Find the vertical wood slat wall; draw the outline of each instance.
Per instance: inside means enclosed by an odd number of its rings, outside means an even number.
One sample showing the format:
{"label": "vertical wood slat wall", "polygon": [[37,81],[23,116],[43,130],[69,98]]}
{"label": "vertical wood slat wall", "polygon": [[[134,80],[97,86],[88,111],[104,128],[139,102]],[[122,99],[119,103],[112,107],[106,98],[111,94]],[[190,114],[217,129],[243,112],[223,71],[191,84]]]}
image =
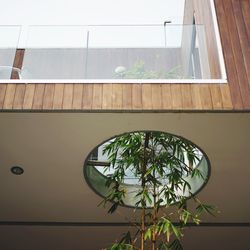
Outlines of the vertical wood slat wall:
{"label": "vertical wood slat wall", "polygon": [[[0,84],[0,109],[11,110],[16,110],[20,109],[29,110],[125,110],[220,110],[250,110],[250,0],[215,0],[216,9],[221,37],[229,84],[72,84]],[[201,22],[206,22],[206,12],[208,7],[207,0],[193,0],[194,8],[197,8],[203,16]]]}

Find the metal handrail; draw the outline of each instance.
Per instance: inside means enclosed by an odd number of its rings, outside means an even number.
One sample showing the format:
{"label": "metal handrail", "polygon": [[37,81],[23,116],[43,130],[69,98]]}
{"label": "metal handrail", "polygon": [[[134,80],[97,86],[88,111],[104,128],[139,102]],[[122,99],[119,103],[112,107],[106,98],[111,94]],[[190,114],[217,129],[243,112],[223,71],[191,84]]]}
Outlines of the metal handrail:
{"label": "metal handrail", "polygon": [[19,79],[23,79],[22,78],[21,72],[22,73],[21,69],[17,68],[18,67],[6,66],[0,66],[0,70],[3,69],[10,69],[12,72],[13,70],[17,72],[18,74]]}

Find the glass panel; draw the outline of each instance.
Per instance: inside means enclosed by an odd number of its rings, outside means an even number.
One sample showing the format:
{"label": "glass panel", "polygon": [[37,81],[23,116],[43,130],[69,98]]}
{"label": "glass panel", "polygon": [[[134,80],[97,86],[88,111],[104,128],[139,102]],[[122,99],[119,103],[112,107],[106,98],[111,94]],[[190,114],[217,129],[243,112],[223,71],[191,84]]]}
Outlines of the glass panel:
{"label": "glass panel", "polygon": [[22,70],[22,79],[64,79],[68,80],[73,79],[109,79],[140,79],[211,79],[204,25],[178,25],[168,24],[166,25],[146,25],[112,26],[33,26],[29,29]]}
{"label": "glass panel", "polygon": [[13,67],[16,51],[17,45],[18,47],[18,43],[20,32],[20,27],[18,26],[0,26],[0,38],[1,36],[0,43],[0,80],[6,79],[11,79],[12,74],[15,69]]}
{"label": "glass panel", "polygon": [[[154,75],[154,72],[148,72],[153,69],[156,69],[158,65],[162,67],[162,60],[164,60],[165,56],[163,52],[164,48],[164,30],[163,26],[105,26],[107,27],[99,26],[89,27],[89,41],[87,67],[87,78],[92,79],[132,79],[155,78],[159,78]],[[157,66],[157,60],[159,63]]]}
{"label": "glass panel", "polygon": [[[200,79],[210,79],[209,62],[207,56],[207,48],[203,26],[185,25],[166,25],[164,26],[128,26],[90,27],[89,32],[88,54],[87,63],[87,78],[92,79],[194,79],[197,77]],[[190,59],[195,56],[203,56],[200,64],[195,63]],[[202,68],[204,74],[194,74],[194,72],[200,72]],[[199,46],[196,47],[195,41],[199,40]]]}
{"label": "glass panel", "polygon": [[32,26],[29,30],[22,71],[22,77],[26,79],[81,79],[85,78],[85,69],[87,33],[86,28],[79,26]]}

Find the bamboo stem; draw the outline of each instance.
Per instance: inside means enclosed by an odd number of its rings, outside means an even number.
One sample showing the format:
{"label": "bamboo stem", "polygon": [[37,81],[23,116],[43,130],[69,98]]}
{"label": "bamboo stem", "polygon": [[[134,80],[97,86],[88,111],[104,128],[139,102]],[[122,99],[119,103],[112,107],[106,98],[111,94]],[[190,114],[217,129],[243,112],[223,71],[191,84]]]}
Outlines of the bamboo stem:
{"label": "bamboo stem", "polygon": [[[142,174],[141,184],[143,191],[145,190],[146,182],[145,173],[146,175],[147,167],[147,150],[149,143],[150,132],[146,132],[145,134],[144,149],[144,154],[142,166],[142,171],[141,176]],[[145,250],[145,242],[144,235],[146,230],[145,223],[145,217],[146,203],[145,198],[143,198],[142,203],[141,223],[141,250]]]}
{"label": "bamboo stem", "polygon": [[145,248],[145,242],[144,238],[145,228],[145,210],[146,209],[142,208],[141,223],[141,250],[144,250]]}
{"label": "bamboo stem", "polygon": [[156,200],[155,189],[155,185],[154,187],[154,201],[153,216],[153,225],[152,240],[152,250],[156,250],[156,227],[157,215]]}
{"label": "bamboo stem", "polygon": [[[152,241],[152,250],[156,250],[157,248],[156,244],[157,240],[156,228],[157,220],[157,214],[158,216],[157,208],[157,204],[156,206],[157,201],[156,196],[157,198],[156,189],[156,185],[154,182],[153,191],[153,224]],[[154,178],[156,178],[155,174],[155,170],[154,169],[153,174]]]}

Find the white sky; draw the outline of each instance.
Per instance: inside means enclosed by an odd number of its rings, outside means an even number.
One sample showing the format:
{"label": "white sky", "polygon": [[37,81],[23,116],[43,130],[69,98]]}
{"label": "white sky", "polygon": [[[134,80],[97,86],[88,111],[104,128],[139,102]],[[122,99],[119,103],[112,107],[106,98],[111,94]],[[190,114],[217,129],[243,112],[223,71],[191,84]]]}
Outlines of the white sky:
{"label": "white sky", "polygon": [[0,25],[7,24],[29,25],[40,24],[68,25],[83,24],[136,24],[155,23],[160,24],[169,19],[176,23],[182,23],[182,18],[184,2],[186,0],[0,0],[1,11],[0,20]]}
{"label": "white sky", "polygon": [[[176,24],[182,24],[183,20],[184,4],[185,0],[92,0],[4,0],[0,0],[1,11],[0,20],[0,25],[22,25],[23,27],[19,43],[19,47],[26,46],[55,46],[76,46],[79,44],[83,45],[82,39],[87,40],[82,35],[82,31],[77,29],[66,36],[71,38],[70,40],[65,38],[65,33],[62,35],[57,29],[43,30],[30,30],[29,36],[27,36],[27,25],[78,25],[133,24],[163,24],[165,20],[170,20]],[[100,43],[110,44],[110,46],[115,46],[115,43],[106,37],[106,41],[103,40],[104,34],[111,33],[115,33],[120,39],[115,42],[119,45],[123,39],[129,35],[135,38],[129,43],[134,46],[135,41],[142,43],[138,39],[140,29],[129,30],[123,29],[123,31],[116,27],[114,31],[109,28],[100,30],[95,30],[91,33],[92,37],[96,37]],[[150,28],[144,31],[144,42],[147,39],[152,46],[160,46],[164,43],[163,39],[162,30],[155,29],[151,31]],[[153,36],[159,37],[156,42],[149,38]],[[5,44],[3,40],[0,39],[0,45]],[[0,37],[3,37],[2,33],[0,27]],[[95,44],[92,46],[98,46],[101,44]],[[56,38],[51,39],[52,35]],[[57,43],[61,40],[61,44]],[[72,41],[76,41],[75,45]],[[6,35],[6,40],[9,40]],[[114,36],[111,40],[114,41]]]}

